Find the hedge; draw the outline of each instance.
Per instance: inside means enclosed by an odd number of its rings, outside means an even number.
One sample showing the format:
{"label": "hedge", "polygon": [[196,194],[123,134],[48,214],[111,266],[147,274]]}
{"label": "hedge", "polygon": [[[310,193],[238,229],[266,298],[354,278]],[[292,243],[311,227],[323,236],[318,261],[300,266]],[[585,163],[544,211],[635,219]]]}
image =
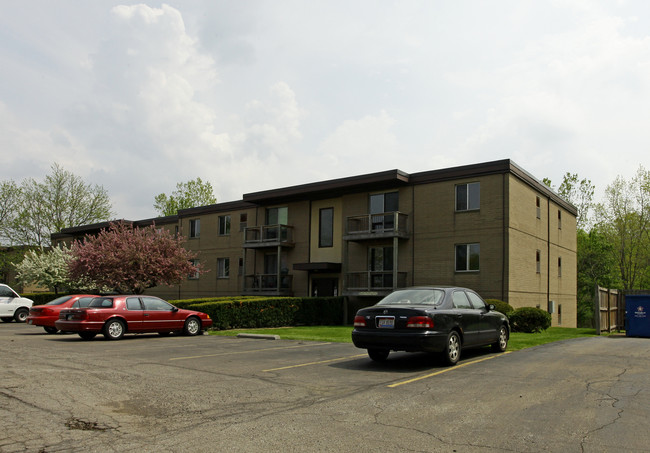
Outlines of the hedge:
{"label": "hedge", "polygon": [[184,308],[203,312],[209,314],[213,321],[212,329],[256,328],[304,325],[342,325],[344,313],[344,297],[338,297],[221,297],[223,298],[183,300],[169,301],[180,308]]}
{"label": "hedge", "polygon": [[488,299],[484,301],[489,305],[491,304],[495,306],[495,310],[500,312],[506,315],[507,316],[514,311],[514,309],[511,305],[506,302],[496,299]]}
{"label": "hedge", "polygon": [[541,309],[533,307],[523,307],[517,309],[511,313],[509,315],[511,327],[513,332],[537,333],[547,329],[551,326],[552,319],[551,314]]}

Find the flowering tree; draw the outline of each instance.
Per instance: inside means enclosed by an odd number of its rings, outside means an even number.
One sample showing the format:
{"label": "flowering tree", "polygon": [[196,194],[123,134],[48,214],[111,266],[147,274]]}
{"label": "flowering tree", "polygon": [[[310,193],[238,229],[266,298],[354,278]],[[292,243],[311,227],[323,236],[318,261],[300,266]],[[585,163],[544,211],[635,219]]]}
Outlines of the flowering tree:
{"label": "flowering tree", "polygon": [[191,262],[196,255],[182,246],[183,239],[175,237],[167,230],[158,230],[154,226],[138,228],[120,222],[111,224],[109,228],[101,231],[96,237],[88,237],[83,241],[76,241],[72,247],[72,259],[69,265],[71,277],[91,280],[100,286],[104,286],[118,292],[140,294],[146,289],[154,286],[178,284],[189,275],[201,272],[200,268]]}
{"label": "flowering tree", "polygon": [[77,287],[70,282],[68,267],[71,257],[69,249],[56,247],[46,252],[31,250],[27,252],[21,262],[15,265],[18,280],[25,284],[31,283],[48,288],[52,288],[57,292],[58,288],[67,287]]}

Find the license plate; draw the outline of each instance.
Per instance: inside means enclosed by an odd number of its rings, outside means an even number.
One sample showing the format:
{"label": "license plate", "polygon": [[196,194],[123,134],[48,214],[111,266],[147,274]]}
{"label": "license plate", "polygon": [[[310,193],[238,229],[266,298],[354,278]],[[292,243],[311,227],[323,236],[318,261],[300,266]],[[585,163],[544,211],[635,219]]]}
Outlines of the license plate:
{"label": "license plate", "polygon": [[75,315],[69,314],[67,316],[66,314],[66,319],[68,320],[72,320],[74,316]]}
{"label": "license plate", "polygon": [[379,318],[378,316],[377,321],[377,327],[380,328],[394,328],[395,324],[395,318],[393,317],[387,317]]}

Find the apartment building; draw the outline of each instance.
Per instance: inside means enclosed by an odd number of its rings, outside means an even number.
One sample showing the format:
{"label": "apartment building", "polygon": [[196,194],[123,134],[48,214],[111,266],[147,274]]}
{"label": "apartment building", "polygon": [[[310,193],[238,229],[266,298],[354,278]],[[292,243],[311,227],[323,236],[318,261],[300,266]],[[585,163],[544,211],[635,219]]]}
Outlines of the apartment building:
{"label": "apartment building", "polygon": [[[175,216],[133,222],[134,226],[155,225],[184,235],[187,239],[185,246],[198,253],[198,259],[207,272],[191,276],[179,286],[151,288],[150,293],[171,299],[233,295],[344,295],[352,307],[368,305],[398,287],[434,284],[466,286],[477,290],[483,297],[503,300],[515,307],[536,306],[552,312],[553,325],[576,327],[576,209],[512,161],[508,159],[472,165],[410,174],[397,170],[388,171],[245,194],[242,200],[183,210]],[[95,232],[106,226],[102,224],[63,230],[52,238],[57,241]]]}

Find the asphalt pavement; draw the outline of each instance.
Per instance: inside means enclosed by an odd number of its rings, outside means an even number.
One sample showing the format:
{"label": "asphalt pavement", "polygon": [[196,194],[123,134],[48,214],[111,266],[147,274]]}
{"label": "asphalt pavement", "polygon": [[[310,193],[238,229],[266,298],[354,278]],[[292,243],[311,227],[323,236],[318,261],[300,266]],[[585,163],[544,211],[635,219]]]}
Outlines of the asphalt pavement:
{"label": "asphalt pavement", "polygon": [[194,337],[146,335],[128,336],[119,341],[106,341],[100,336],[90,342],[69,334],[48,335],[40,328],[23,324],[0,324],[0,452],[354,452],[647,452],[650,448],[650,338],[596,337],[571,340],[503,354],[490,353],[489,348],[465,353],[456,367],[446,367],[426,354],[393,353],[384,364],[370,361],[364,351],[349,344],[218,337],[205,335]]}

